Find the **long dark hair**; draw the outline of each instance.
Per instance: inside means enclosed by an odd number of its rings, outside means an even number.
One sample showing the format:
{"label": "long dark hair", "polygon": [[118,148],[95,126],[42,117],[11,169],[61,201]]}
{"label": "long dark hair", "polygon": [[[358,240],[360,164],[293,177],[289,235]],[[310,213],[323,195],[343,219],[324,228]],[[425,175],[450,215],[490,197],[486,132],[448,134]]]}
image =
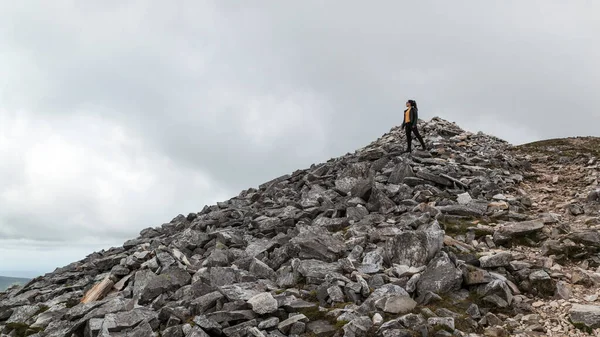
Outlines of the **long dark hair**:
{"label": "long dark hair", "polygon": [[417,104],[415,100],[408,100],[408,102],[411,106],[412,107],[417,108]]}

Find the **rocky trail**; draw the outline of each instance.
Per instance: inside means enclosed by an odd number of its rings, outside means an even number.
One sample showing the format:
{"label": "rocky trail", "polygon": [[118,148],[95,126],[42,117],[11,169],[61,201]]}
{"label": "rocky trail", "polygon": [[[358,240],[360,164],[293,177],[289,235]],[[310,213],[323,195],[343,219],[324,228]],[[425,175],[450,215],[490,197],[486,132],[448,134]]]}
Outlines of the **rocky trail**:
{"label": "rocky trail", "polygon": [[278,178],[196,213],[176,216],[171,222],[142,230],[138,237],[110,250],[96,252],[83,259],[0,294],[0,336],[71,337],[137,337],[160,336],[186,337],[379,336],[600,336],[600,139],[576,138],[538,142],[515,147],[496,137],[467,131],[441,118],[418,122],[430,150],[403,154],[404,134],[398,127],[358,151]]}

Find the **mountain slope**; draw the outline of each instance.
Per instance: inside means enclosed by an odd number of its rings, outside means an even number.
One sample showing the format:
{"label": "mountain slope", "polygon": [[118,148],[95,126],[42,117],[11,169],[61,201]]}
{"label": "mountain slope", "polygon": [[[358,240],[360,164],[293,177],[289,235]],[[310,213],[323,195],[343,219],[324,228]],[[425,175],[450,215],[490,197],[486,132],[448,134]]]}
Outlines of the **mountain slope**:
{"label": "mountain slope", "polygon": [[[589,295],[597,291],[600,243],[597,181],[600,175],[595,153],[574,151],[567,160],[548,153],[556,143],[514,147],[496,137],[464,131],[455,124],[436,117],[419,125],[431,150],[404,154],[404,132],[397,126],[376,141],[353,153],[272,180],[230,199],[186,216],[180,215],[160,227],[143,229],[138,237],[112,249],[95,253],[0,296],[0,334],[42,336],[357,336],[466,335],[579,335],[600,325],[600,307],[580,305],[597,300]],[[552,173],[564,172],[557,179]]]}
{"label": "mountain slope", "polygon": [[5,290],[10,286],[14,284],[24,284],[29,281],[29,279],[21,278],[8,277],[0,276],[0,291],[4,291]]}

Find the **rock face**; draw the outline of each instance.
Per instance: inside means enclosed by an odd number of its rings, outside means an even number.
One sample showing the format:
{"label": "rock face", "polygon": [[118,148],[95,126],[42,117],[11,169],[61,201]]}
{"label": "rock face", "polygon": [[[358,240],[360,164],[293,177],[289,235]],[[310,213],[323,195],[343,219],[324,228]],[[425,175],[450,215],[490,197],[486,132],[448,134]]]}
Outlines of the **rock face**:
{"label": "rock face", "polygon": [[493,237],[496,244],[504,244],[509,242],[512,240],[522,238],[537,232],[543,229],[544,225],[543,221],[539,220],[534,220],[532,221],[528,221],[513,223],[504,224],[502,227],[495,231]]}
{"label": "rock face", "polygon": [[[541,320],[532,313],[541,301],[579,296],[565,281],[593,287],[600,278],[593,271],[600,266],[600,246],[598,193],[582,189],[577,199],[572,192],[566,205],[552,204],[563,209],[570,222],[586,224],[571,230],[559,216],[539,209],[548,196],[538,197],[528,186],[544,179],[532,173],[530,154],[520,154],[503,140],[480,133],[470,133],[445,120],[435,118],[419,125],[430,150],[404,154],[404,133],[398,126],[371,144],[352,153],[274,179],[233,198],[155,227],[142,230],[139,236],[117,247],[95,253],[0,294],[0,336],[69,337],[108,336],[242,336],[361,336],[466,335],[473,333],[502,334],[505,329],[541,332],[545,327],[534,326]],[[577,327],[598,328],[598,307],[573,306],[569,315]],[[581,167],[595,167],[597,162],[587,158]],[[565,179],[550,178],[547,184],[561,184]],[[569,261],[577,261],[579,269],[572,269]],[[563,302],[550,307],[569,308]]]}
{"label": "rock face", "polygon": [[575,304],[569,312],[570,318],[573,323],[584,327],[590,329],[600,328],[600,306],[584,305]]}
{"label": "rock face", "polygon": [[417,290],[418,294],[425,294],[428,292],[432,292],[438,294],[445,294],[460,289],[462,282],[463,274],[461,270],[459,270],[449,258],[446,253],[441,253],[438,257],[431,261],[417,283]]}
{"label": "rock face", "polygon": [[442,247],[444,236],[444,232],[436,225],[426,230],[420,230],[405,232],[397,235],[392,239],[387,241],[386,248],[387,258],[390,263],[418,267],[425,265],[429,262]]}
{"label": "rock face", "polygon": [[275,312],[278,308],[278,302],[273,297],[270,293],[262,293],[255,296],[248,300],[248,304],[252,307],[252,310],[258,314],[263,315]]}

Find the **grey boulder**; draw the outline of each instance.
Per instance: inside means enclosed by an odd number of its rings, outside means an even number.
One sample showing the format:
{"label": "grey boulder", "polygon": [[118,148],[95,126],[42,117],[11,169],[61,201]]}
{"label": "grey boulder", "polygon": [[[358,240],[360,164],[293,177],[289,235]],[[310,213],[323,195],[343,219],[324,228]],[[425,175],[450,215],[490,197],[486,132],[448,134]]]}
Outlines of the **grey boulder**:
{"label": "grey boulder", "polygon": [[428,292],[432,292],[438,294],[442,294],[451,292],[460,289],[462,282],[462,271],[456,267],[445,252],[441,252],[438,256],[429,263],[426,270],[421,276],[417,284],[417,290],[418,294],[424,294]]}
{"label": "grey boulder", "polygon": [[251,306],[253,311],[258,314],[262,315],[275,312],[278,308],[278,301],[273,297],[271,293],[265,292],[266,293],[261,293],[254,296],[246,302]]}

